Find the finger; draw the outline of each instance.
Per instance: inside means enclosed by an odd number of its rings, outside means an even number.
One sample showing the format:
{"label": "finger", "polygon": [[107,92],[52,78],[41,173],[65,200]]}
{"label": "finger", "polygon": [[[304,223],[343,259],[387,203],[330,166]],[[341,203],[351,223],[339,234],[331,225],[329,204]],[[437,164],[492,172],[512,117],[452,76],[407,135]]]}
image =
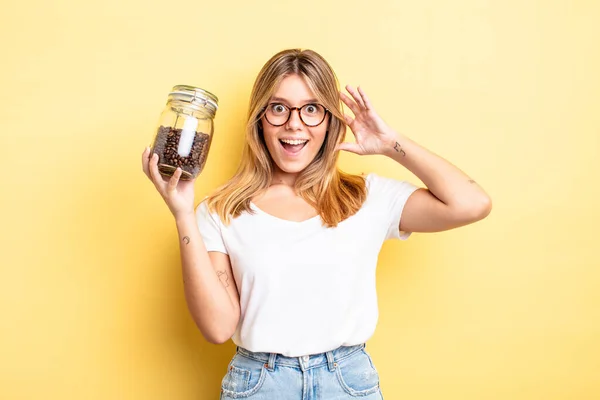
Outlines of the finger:
{"label": "finger", "polygon": [[354,121],[354,119],[353,118],[346,114],[344,114],[344,119],[347,125],[351,125]]}
{"label": "finger", "polygon": [[340,91],[340,97],[343,102],[349,107],[352,112],[356,115],[360,113],[360,109],[356,103],[349,97],[344,93]]}
{"label": "finger", "polygon": [[167,193],[171,193],[176,191],[177,185],[182,174],[182,169],[178,166],[174,173],[171,177],[168,183],[167,188]]}
{"label": "finger", "polygon": [[159,158],[158,154],[154,153],[151,158],[149,162],[149,169],[151,178],[154,184],[161,194],[163,194],[165,189],[166,185],[159,171],[157,166]]}
{"label": "finger", "polygon": [[149,161],[150,147],[146,147],[142,155],[142,169],[145,175],[149,178],[150,178],[149,167]]}
{"label": "finger", "polygon": [[357,143],[353,143],[343,142],[337,145],[335,150],[340,151],[347,151],[356,154],[361,154],[361,150]]}
{"label": "finger", "polygon": [[362,107],[360,108],[365,108],[365,106],[361,97],[359,93],[353,88],[349,85],[347,85],[346,88],[356,102],[358,104]]}
{"label": "finger", "polygon": [[360,95],[362,99],[366,109],[368,110],[372,109],[372,104],[369,98],[368,98],[366,94],[361,87],[358,87],[358,90]]}

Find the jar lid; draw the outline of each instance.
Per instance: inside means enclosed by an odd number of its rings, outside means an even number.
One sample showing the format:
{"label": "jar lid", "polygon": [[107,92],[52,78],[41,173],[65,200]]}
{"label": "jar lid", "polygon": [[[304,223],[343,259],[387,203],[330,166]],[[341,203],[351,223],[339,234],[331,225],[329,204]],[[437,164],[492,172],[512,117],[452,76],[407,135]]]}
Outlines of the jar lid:
{"label": "jar lid", "polygon": [[174,100],[187,102],[197,106],[201,106],[207,108],[211,113],[214,118],[218,107],[218,98],[210,92],[203,89],[187,85],[176,85],[169,94],[168,101]]}

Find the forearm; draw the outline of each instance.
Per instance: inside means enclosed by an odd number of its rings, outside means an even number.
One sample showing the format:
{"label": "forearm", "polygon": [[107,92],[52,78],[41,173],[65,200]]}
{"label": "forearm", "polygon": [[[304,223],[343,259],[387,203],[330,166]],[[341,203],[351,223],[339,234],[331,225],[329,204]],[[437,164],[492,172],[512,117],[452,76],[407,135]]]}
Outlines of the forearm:
{"label": "forearm", "polygon": [[386,147],[385,155],[395,160],[416,175],[427,187],[430,192],[449,207],[458,212],[482,214],[488,213],[491,208],[491,200],[484,190],[472,179],[453,164],[416,143],[403,135],[396,133],[396,139]]}
{"label": "forearm", "polygon": [[239,311],[227,292],[216,273],[198,228],[194,214],[189,214],[175,219],[178,232],[185,296],[189,310],[196,324],[206,339],[211,342],[222,342],[224,337],[228,338],[237,324]]}

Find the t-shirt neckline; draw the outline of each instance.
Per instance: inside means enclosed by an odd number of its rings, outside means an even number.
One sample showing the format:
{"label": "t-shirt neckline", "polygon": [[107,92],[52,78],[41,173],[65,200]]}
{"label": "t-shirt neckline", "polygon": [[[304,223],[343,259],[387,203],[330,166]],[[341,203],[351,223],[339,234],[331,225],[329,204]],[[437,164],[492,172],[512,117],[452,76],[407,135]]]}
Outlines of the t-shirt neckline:
{"label": "t-shirt neckline", "polygon": [[280,221],[280,222],[295,225],[300,225],[307,224],[314,221],[320,221],[320,214],[302,221],[294,221],[281,218],[268,213],[260,208],[255,204],[251,200],[250,204],[251,208],[258,213],[267,217],[273,220]]}

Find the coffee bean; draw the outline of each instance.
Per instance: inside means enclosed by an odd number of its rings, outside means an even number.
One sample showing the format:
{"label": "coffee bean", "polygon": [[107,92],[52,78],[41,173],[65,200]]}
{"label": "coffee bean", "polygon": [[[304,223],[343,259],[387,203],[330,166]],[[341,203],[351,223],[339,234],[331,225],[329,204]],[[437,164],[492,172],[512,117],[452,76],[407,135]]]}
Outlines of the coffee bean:
{"label": "coffee bean", "polygon": [[196,132],[193,141],[189,155],[183,157],[178,154],[178,148],[181,135],[181,129],[174,129],[171,127],[159,126],[153,145],[152,153],[156,153],[159,155],[158,168],[161,174],[167,176],[172,176],[177,166],[182,168],[182,172],[181,180],[188,180],[196,177],[203,170],[208,154],[211,136],[202,132]]}

